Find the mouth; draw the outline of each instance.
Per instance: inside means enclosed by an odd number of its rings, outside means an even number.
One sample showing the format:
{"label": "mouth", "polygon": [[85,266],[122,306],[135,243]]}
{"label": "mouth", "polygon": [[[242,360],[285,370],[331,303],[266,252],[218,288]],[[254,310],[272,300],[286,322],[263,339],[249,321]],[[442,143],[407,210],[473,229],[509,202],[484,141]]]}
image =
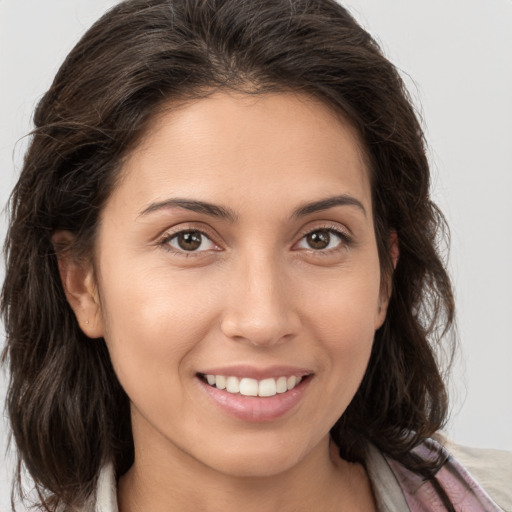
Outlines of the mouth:
{"label": "mouth", "polygon": [[221,390],[231,394],[249,397],[272,397],[279,394],[284,394],[292,390],[303,381],[310,378],[312,374],[302,375],[283,375],[276,378],[267,378],[259,380],[251,377],[242,377],[226,375],[201,374],[197,376],[211,387]]}
{"label": "mouth", "polygon": [[269,366],[259,369],[252,366],[240,365],[226,367],[205,369],[196,375],[199,386],[212,403],[221,411],[227,415],[246,422],[272,422],[282,418],[290,417],[300,406],[315,375],[310,369],[287,366]]}

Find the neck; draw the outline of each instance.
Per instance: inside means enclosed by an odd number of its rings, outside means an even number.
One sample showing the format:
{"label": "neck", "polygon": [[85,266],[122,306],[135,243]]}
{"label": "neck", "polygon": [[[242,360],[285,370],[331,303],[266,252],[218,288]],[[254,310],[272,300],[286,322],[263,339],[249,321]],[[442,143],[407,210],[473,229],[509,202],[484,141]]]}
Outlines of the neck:
{"label": "neck", "polygon": [[122,477],[119,483],[118,496],[120,512],[137,512],[149,510],[153,512],[177,512],[193,510],[232,512],[237,511],[254,512],[264,510],[270,512],[292,512],[319,510],[374,510],[373,498],[370,485],[364,469],[359,465],[348,463],[340,458],[327,437],[290,469],[272,475],[249,477],[241,477],[220,472],[203,464],[175,447],[168,447],[164,458],[161,451],[155,453],[151,450],[137,451],[134,464],[127,474]]}

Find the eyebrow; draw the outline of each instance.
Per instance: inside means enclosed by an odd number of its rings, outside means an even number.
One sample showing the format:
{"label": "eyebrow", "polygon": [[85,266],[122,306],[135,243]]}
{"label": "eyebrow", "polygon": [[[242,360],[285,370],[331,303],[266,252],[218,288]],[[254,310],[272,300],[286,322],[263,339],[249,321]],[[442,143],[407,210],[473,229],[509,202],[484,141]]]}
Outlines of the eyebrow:
{"label": "eyebrow", "polygon": [[[139,216],[144,216],[159,210],[169,208],[182,208],[191,211],[223,219],[233,223],[238,219],[238,215],[231,209],[203,201],[188,199],[176,198],[172,198],[160,202],[152,203],[139,214]],[[300,218],[317,212],[324,211],[337,206],[350,206],[358,208],[366,217],[366,211],[362,203],[354,197],[344,194],[304,204],[300,206],[292,213],[291,218]]]}
{"label": "eyebrow", "polygon": [[143,216],[162,209],[171,208],[181,208],[195,212],[200,213],[227,220],[234,223],[238,217],[236,213],[229,208],[223,207],[206,202],[196,200],[176,198],[172,198],[159,202],[153,203],[142,211],[139,216]]}
{"label": "eyebrow", "polygon": [[350,206],[355,207],[362,211],[365,217],[367,216],[366,210],[361,202],[352,196],[343,194],[341,195],[331,197],[310,203],[306,203],[295,210],[292,215],[292,218],[298,218],[338,206]]}

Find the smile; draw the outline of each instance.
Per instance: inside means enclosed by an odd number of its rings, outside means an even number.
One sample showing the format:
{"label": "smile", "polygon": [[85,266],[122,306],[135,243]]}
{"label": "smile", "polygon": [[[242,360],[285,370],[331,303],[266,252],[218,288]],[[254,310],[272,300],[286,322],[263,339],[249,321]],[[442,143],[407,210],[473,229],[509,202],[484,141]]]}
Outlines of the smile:
{"label": "smile", "polygon": [[289,414],[298,407],[306,393],[314,376],[313,372],[303,369],[285,367],[269,369],[258,371],[253,368],[240,366],[235,368],[226,368],[207,371],[197,375],[200,386],[212,402],[226,414],[244,422],[271,422]]}
{"label": "smile", "polygon": [[277,378],[268,378],[261,380],[247,377],[239,378],[235,376],[214,375],[208,374],[203,377],[209,385],[218,389],[227,391],[228,393],[237,394],[254,397],[271,397],[277,394],[282,394],[295,388],[301,381],[303,377],[291,376],[281,376]]}

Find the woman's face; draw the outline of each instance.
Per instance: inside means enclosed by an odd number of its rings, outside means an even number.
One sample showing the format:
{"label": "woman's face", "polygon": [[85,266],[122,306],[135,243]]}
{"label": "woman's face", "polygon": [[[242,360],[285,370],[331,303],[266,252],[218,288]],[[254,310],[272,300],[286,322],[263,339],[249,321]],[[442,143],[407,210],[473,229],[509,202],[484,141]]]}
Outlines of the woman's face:
{"label": "woman's face", "polygon": [[271,475],[293,467],[327,442],[329,429],[344,412],[360,384],[368,362],[375,330],[383,323],[387,300],[381,296],[379,262],[374,231],[369,175],[355,131],[323,104],[303,95],[278,94],[254,96],[219,93],[160,115],[139,147],[128,157],[119,183],[102,212],[95,257],[99,310],[89,325],[106,340],[115,371],[131,402],[136,455],[164,464],[177,458],[227,473],[242,475]]}

